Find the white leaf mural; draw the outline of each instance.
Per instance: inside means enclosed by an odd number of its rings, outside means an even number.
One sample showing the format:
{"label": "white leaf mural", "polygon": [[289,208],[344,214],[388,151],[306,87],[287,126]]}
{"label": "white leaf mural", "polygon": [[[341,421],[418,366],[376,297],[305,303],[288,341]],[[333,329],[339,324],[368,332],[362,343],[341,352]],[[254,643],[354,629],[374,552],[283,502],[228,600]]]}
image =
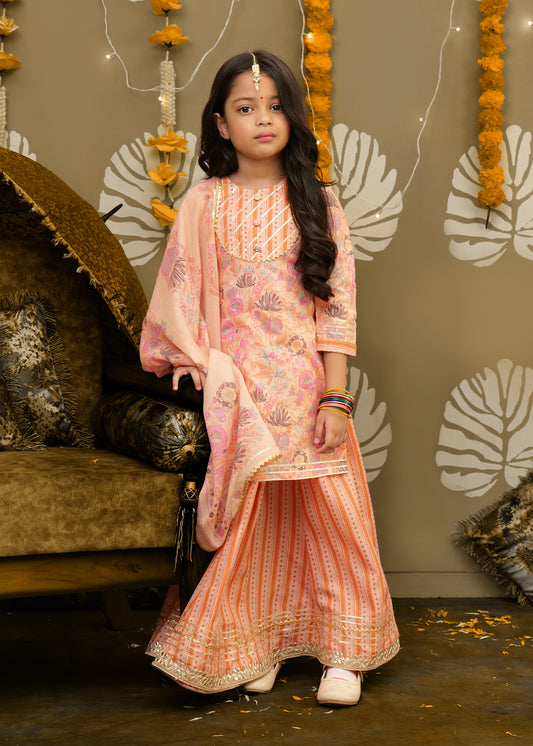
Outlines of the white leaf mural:
{"label": "white leaf mural", "polygon": [[6,142],[5,147],[9,150],[19,153],[35,161],[36,157],[36,153],[31,153],[28,140],[19,133],[13,130],[6,132]]}
{"label": "white leaf mural", "polygon": [[331,140],[333,161],[338,181],[337,187],[338,195],[346,213],[354,246],[354,254],[357,259],[371,261],[376,254],[386,249],[395,234],[398,224],[398,216],[402,210],[403,205],[401,192],[395,189],[397,175],[395,169],[386,171],[386,157],[379,153],[379,143],[367,133],[351,130],[344,124],[338,124],[333,127]]}
{"label": "white leaf mural", "polygon": [[[160,160],[160,155],[156,148],[146,146],[146,141],[154,135],[146,132],[143,138],[138,138],[130,144],[124,144],[111,158],[111,165],[106,168],[104,179],[105,189],[100,193],[99,210],[103,215],[120,203],[124,204],[120,210],[108,219],[107,225],[121,243],[132,265],[143,265],[164,250],[168,237],[168,229],[161,225],[152,214],[151,199],[155,197],[165,201],[166,197],[166,189],[152,181],[148,175],[148,168],[156,170]],[[187,175],[178,179],[171,191],[174,208],[178,208],[181,201],[190,187],[201,180],[204,174],[197,165],[192,168],[197,138],[193,133],[179,131],[175,133],[187,139],[188,152],[184,154],[176,151],[170,154],[170,163],[176,172],[185,171]],[[167,129],[160,127],[157,135],[163,135]]]}
{"label": "white leaf mural", "polygon": [[386,406],[383,402],[376,405],[376,397],[375,390],[370,388],[367,375],[354,366],[350,366],[348,374],[348,389],[355,397],[355,407],[353,415],[354,423],[361,450],[367,476],[369,482],[374,480],[379,474],[387,459],[389,446],[392,440],[392,433],[390,424],[386,420]]}
{"label": "white leaf mural", "polygon": [[501,164],[505,177],[504,186],[505,200],[496,210],[491,210],[489,224],[486,228],[487,209],[480,206],[477,197],[480,187],[478,176],[480,168],[477,148],[473,146],[461,157],[452,177],[452,189],[449,194],[444,229],[445,234],[450,237],[449,248],[451,254],[459,260],[472,262],[477,267],[490,266],[503,256],[508,249],[513,248],[521,257],[533,260],[533,167],[532,134],[516,125],[511,125],[506,128],[501,146],[502,154]]}
{"label": "white leaf mural", "polygon": [[507,359],[502,359],[497,363],[496,370],[486,368],[469,380],[464,380],[453,390],[444,410],[444,423],[440,430],[436,463],[441,469],[441,482],[450,490],[462,492],[469,497],[483,496],[502,478],[509,487],[515,487],[533,466],[533,369],[518,365]]}

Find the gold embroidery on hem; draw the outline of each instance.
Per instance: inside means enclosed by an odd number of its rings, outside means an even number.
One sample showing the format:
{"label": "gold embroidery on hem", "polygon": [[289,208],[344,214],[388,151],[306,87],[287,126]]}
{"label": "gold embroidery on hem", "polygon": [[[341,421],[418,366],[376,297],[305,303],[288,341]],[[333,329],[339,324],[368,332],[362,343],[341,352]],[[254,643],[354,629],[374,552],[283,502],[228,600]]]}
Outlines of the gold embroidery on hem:
{"label": "gold embroidery on hem", "polygon": [[359,656],[349,658],[329,650],[319,645],[312,643],[290,645],[281,649],[274,650],[259,663],[255,663],[231,673],[215,675],[193,670],[181,663],[168,660],[168,656],[163,654],[155,658],[152,665],[182,685],[203,693],[222,691],[234,688],[261,676],[271,669],[275,664],[289,658],[305,656],[310,656],[318,659],[322,664],[340,667],[351,670],[366,671],[375,669],[391,660],[398,652],[400,648],[399,640],[395,640],[387,649],[367,659]]}
{"label": "gold embroidery on hem", "polygon": [[210,630],[204,630],[201,626],[182,619],[178,621],[173,613],[162,625],[160,629],[174,627],[166,635],[166,645],[172,645],[175,640],[181,642],[190,641],[198,648],[223,651],[223,649],[232,647],[242,649],[259,638],[271,634],[271,631],[280,628],[276,634],[287,632],[292,636],[297,636],[303,629],[307,634],[311,628],[325,628],[335,634],[343,637],[347,634],[359,638],[363,636],[374,639],[379,636],[390,637],[390,633],[384,634],[385,630],[395,627],[394,612],[373,621],[359,617],[344,615],[332,614],[303,609],[298,611],[283,612],[275,616],[260,620],[253,626],[241,627],[222,633]]}

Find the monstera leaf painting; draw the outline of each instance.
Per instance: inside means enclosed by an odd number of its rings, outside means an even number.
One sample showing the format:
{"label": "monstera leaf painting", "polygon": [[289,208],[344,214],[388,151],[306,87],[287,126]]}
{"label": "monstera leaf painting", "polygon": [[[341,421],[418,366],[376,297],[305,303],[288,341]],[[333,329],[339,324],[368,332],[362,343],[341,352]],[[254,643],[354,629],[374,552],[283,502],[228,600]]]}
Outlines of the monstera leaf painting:
{"label": "monstera leaf painting", "polygon": [[453,390],[444,410],[444,422],[440,431],[436,461],[441,470],[441,481],[450,490],[462,492],[469,497],[483,496],[502,478],[508,486],[515,487],[533,466],[533,369],[517,365],[506,358],[498,362],[495,370],[486,368],[469,380],[464,380]]}
{"label": "monstera leaf painting", "polygon": [[356,258],[369,261],[378,253],[387,248],[397,230],[398,218],[403,206],[401,191],[395,190],[396,178],[396,170],[386,171],[386,157],[380,153],[377,141],[368,134],[349,129],[345,124],[337,124],[332,129],[332,137],[333,161],[338,182],[338,195],[347,216]]}
{"label": "monstera leaf painting", "polygon": [[392,440],[391,426],[386,421],[386,407],[385,403],[376,404],[375,390],[370,388],[367,375],[352,365],[349,370],[348,379],[348,388],[355,397],[355,406],[353,417],[368,480],[373,481],[379,474],[388,457],[388,449]]}
{"label": "monstera leaf painting", "polygon": [[471,262],[478,267],[488,267],[498,260],[511,248],[521,256],[533,260],[533,167],[532,134],[516,125],[510,125],[505,131],[501,146],[502,154],[501,164],[505,177],[504,191],[506,200],[495,210],[491,211],[487,225],[487,210],[478,204],[477,195],[480,189],[478,178],[480,168],[477,147],[471,147],[460,159],[452,177],[452,189],[449,193],[444,231],[450,237],[449,248],[451,254],[459,260]]}
{"label": "monstera leaf painting", "polygon": [[[114,208],[117,204],[122,203],[121,209],[108,219],[107,225],[121,243],[132,265],[143,265],[165,249],[169,230],[162,226],[152,214],[151,199],[155,197],[165,202],[167,193],[165,188],[152,181],[147,173],[150,168],[156,170],[160,160],[160,155],[156,148],[146,146],[146,142],[152,135],[146,132],[143,139],[138,138],[131,144],[122,146],[111,158],[111,165],[106,168],[104,180],[105,189],[100,193],[99,211],[104,214]],[[177,134],[187,139],[187,154],[176,151],[170,154],[170,163],[176,172],[185,171],[187,175],[179,178],[171,191],[174,208],[178,208],[181,201],[190,187],[201,180],[204,174],[198,166],[193,167],[196,139],[195,134],[178,131]],[[160,127],[157,135],[164,135],[165,129]]]}

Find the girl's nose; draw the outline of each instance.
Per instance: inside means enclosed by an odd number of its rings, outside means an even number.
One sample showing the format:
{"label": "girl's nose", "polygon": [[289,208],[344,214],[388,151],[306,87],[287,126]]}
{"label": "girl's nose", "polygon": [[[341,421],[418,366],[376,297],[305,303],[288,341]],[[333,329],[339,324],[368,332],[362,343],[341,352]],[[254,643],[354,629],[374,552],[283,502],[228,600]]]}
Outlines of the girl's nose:
{"label": "girl's nose", "polygon": [[258,124],[262,125],[266,125],[271,124],[272,119],[271,118],[271,113],[269,109],[265,108],[264,110],[259,109],[258,114]]}

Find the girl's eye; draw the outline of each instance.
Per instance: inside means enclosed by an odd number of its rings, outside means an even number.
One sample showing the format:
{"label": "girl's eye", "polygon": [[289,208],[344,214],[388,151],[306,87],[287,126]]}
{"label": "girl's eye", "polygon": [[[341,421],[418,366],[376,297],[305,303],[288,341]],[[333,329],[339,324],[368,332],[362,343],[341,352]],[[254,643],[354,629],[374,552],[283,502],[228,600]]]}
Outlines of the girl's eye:
{"label": "girl's eye", "polygon": [[281,111],[281,104],[273,104],[272,109],[272,110],[277,111]]}
{"label": "girl's eye", "polygon": [[248,114],[251,110],[251,107],[249,106],[243,106],[239,108],[239,111],[246,114],[247,112]]}

